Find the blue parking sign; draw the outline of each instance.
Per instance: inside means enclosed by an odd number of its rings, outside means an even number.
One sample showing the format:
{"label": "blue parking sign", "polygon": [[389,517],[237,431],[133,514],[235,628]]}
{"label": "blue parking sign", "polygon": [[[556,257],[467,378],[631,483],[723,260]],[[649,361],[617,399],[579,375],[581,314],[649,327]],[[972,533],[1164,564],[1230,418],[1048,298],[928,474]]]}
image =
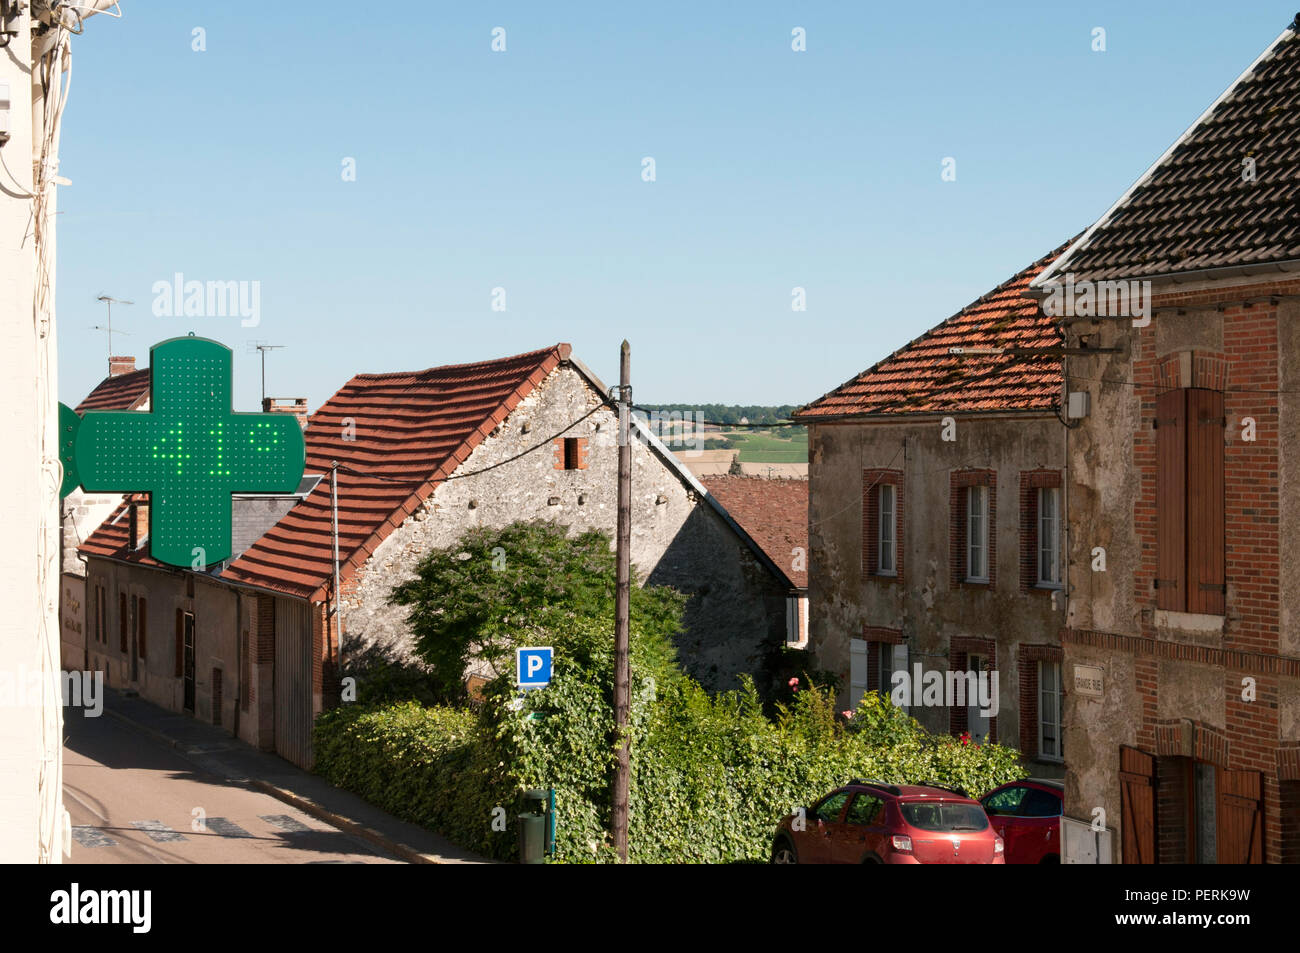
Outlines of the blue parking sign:
{"label": "blue parking sign", "polygon": [[517,686],[522,689],[539,688],[547,686],[551,680],[553,653],[552,647],[537,647],[523,648],[516,648],[517,678]]}

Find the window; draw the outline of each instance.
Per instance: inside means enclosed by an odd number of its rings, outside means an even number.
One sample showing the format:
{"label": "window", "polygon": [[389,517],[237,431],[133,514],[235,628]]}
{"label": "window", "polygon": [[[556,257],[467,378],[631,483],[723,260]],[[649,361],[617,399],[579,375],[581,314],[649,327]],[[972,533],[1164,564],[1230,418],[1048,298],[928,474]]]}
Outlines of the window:
{"label": "window", "polygon": [[868,689],[868,643],[860,639],[850,639],[850,685],[849,704],[850,710],[856,710],[862,697]]}
{"label": "window", "polygon": [[864,576],[883,579],[893,583],[902,583],[904,570],[904,554],[901,548],[903,533],[905,499],[902,471],[865,468],[863,473],[862,520],[862,568]]}
{"label": "window", "polygon": [[145,659],[147,655],[147,602],[144,597],[140,597],[137,602],[137,613],[136,617],[137,627],[137,651],[140,659]]}
{"label": "window", "polygon": [[124,592],[119,592],[119,623],[120,651],[125,654],[127,652],[128,632],[128,616],[127,597]]}
{"label": "window", "polygon": [[985,583],[989,581],[988,570],[988,493],[986,487],[977,485],[966,487],[966,534],[967,544],[966,581]]}
{"label": "window", "polygon": [[880,799],[869,795],[858,794],[853,801],[845,818],[846,823],[853,825],[868,826],[876,823],[882,804]]}
{"label": "window", "polygon": [[896,546],[895,531],[896,509],[896,490],[892,484],[882,484],[877,488],[878,500],[877,534],[878,552],[877,572],[882,575],[896,575]]}
{"label": "window", "polygon": [[1042,760],[1063,761],[1062,716],[1063,697],[1061,681],[1061,662],[1039,661],[1038,666],[1039,696],[1038,717],[1038,752]]}
{"label": "window", "polygon": [[828,823],[838,822],[845,804],[850,796],[850,792],[838,792],[829,796],[817,805],[813,813],[818,820]]}
{"label": "window", "polygon": [[988,814],[1013,815],[1018,815],[1021,804],[1029,790],[1023,786],[1013,786],[1004,789],[989,797],[983,802]]}
{"label": "window", "polygon": [[102,584],[96,584],[95,626],[95,635],[98,642],[106,643],[106,592]]}
{"label": "window", "polygon": [[988,818],[981,806],[973,804],[937,801],[902,802],[900,806],[904,818],[910,825],[927,831],[942,832],[979,831],[987,829],[989,825]]}
{"label": "window", "polygon": [[[892,699],[896,673],[902,673],[907,677],[908,669],[908,646],[900,643],[877,643],[880,654],[879,663],[880,680],[879,685],[880,694],[886,698]],[[908,705],[899,705],[903,710],[907,710]]]}
{"label": "window", "polygon": [[587,468],[587,438],[575,437],[557,438],[554,443],[555,451],[555,469],[564,470],[578,470]]}
{"label": "window", "polygon": [[1217,615],[1225,613],[1224,474],[1224,393],[1195,387],[1164,392],[1157,400],[1156,433],[1156,511],[1157,575],[1155,581],[1158,609]]}
{"label": "window", "polygon": [[1217,818],[1216,769],[1214,765],[1196,761],[1193,771],[1193,809],[1195,863],[1212,864],[1217,863]]}
{"label": "window", "polygon": [[1037,788],[1029,790],[1020,809],[1021,816],[1028,817],[1058,817],[1064,812],[1062,798]]}
{"label": "window", "polygon": [[1037,492],[1038,515],[1037,540],[1038,559],[1037,586],[1056,588],[1061,585],[1060,532],[1060,489],[1055,487],[1040,487]]}

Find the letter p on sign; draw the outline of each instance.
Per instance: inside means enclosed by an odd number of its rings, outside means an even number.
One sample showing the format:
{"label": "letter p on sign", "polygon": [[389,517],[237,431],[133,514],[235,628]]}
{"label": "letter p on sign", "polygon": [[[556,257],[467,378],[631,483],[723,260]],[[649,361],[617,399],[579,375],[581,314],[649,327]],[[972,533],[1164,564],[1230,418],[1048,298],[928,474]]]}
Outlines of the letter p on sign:
{"label": "letter p on sign", "polygon": [[551,680],[552,671],[553,649],[549,647],[540,647],[524,648],[516,648],[517,685],[522,689],[542,688],[548,685]]}

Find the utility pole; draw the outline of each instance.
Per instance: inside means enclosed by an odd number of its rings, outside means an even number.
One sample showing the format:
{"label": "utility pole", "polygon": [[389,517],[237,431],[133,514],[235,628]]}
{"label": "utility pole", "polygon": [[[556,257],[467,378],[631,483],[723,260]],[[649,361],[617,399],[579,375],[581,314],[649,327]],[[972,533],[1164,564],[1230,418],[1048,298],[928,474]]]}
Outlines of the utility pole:
{"label": "utility pole", "polygon": [[[92,326],[93,330],[105,330],[107,334],[109,369],[111,374],[113,353],[112,342],[112,331],[111,309],[113,302],[122,305],[133,305],[134,301],[115,298],[107,295],[100,295],[97,300],[105,303],[107,307],[107,326]],[[128,333],[119,331],[118,334]]]}
{"label": "utility pole", "polygon": [[628,825],[630,778],[630,741],[627,735],[630,707],[629,614],[630,601],[631,470],[630,413],[631,409],[630,348],[628,341],[623,340],[620,354],[619,435],[616,555],[617,582],[615,608],[615,676],[614,695],[615,729],[618,745],[613,791],[612,825],[614,846],[621,862],[628,861]]}

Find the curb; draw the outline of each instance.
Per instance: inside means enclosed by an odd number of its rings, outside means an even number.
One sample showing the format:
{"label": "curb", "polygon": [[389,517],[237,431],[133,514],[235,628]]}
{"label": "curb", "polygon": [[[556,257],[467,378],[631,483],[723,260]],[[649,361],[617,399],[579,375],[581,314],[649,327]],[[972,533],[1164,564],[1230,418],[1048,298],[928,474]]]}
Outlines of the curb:
{"label": "curb", "polygon": [[443,864],[448,862],[439,855],[422,853],[389,838],[377,831],[328,810],[313,800],[259,779],[247,779],[249,785],[354,836],[364,839],[410,863],[423,864]]}
{"label": "curb", "polygon": [[[422,853],[391,839],[375,830],[329,810],[311,799],[257,778],[235,777],[227,776],[226,780],[241,781],[254,789],[274,797],[352,835],[365,840],[409,863],[428,864],[445,864],[451,862],[439,855]],[[105,712],[111,716],[167,746],[176,750],[189,760],[194,756],[205,754],[200,750],[195,750],[166,734],[140,722],[121,712],[105,707]]]}

